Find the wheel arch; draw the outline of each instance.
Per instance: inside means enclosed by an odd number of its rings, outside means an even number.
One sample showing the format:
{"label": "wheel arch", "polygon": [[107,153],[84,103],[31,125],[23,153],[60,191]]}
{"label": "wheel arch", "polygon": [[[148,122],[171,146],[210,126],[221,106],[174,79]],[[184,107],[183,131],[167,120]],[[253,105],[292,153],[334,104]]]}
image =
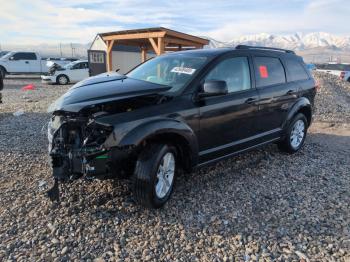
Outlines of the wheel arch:
{"label": "wheel arch", "polygon": [[285,129],[296,114],[300,113],[304,114],[308,122],[308,126],[310,126],[312,121],[312,106],[310,102],[307,98],[303,97],[297,101],[289,111],[286,119],[283,125],[283,129]]}
{"label": "wheel arch", "polygon": [[126,135],[122,138],[118,144],[119,147],[133,147],[136,152],[141,150],[145,146],[150,143],[163,143],[170,144],[176,147],[179,153],[181,163],[183,164],[184,171],[190,172],[197,163],[198,159],[198,146],[197,139],[192,129],[186,124],[180,121],[173,119],[163,119],[144,123],[139,125],[138,125],[126,133]]}
{"label": "wheel arch", "polygon": [[57,75],[56,79],[56,83],[58,83],[58,78],[61,76],[65,76],[66,77],[68,81],[67,84],[70,82],[70,78],[65,74],[61,73],[62,74]]}

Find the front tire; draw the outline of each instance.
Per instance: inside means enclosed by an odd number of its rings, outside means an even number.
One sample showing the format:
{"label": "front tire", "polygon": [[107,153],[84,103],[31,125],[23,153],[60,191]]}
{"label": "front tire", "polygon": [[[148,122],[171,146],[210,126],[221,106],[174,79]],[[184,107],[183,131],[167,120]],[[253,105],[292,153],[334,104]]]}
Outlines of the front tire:
{"label": "front tire", "polygon": [[279,150],[290,153],[295,153],[300,150],[300,149],[303,145],[307,134],[308,123],[306,118],[304,114],[300,113],[299,112],[292,120],[289,125],[287,129],[286,136],[283,140],[278,143]]}
{"label": "front tire", "polygon": [[144,206],[152,208],[161,208],[169,199],[173,190],[176,172],[177,170],[176,151],[175,147],[163,144],[151,144],[142,151],[138,158],[133,176],[131,182],[134,198],[136,202]]}
{"label": "front tire", "polygon": [[56,80],[57,84],[64,85],[68,84],[69,82],[69,80],[67,76],[65,75],[59,75]]}
{"label": "front tire", "polygon": [[0,68],[0,74],[3,80],[4,78],[5,80],[6,75],[6,71],[5,68],[1,67]]}

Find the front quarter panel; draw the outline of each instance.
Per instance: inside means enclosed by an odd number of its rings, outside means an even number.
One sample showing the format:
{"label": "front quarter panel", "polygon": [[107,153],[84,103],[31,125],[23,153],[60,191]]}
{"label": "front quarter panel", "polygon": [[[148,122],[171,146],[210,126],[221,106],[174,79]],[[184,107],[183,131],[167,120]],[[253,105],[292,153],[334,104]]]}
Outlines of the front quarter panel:
{"label": "front quarter panel", "polygon": [[96,120],[97,123],[113,125],[114,129],[112,133],[106,140],[104,145],[106,148],[119,147],[137,147],[146,139],[163,134],[173,134],[178,135],[185,139],[190,147],[193,154],[198,154],[198,140],[197,140],[199,129],[199,111],[197,107],[193,105],[192,100],[186,96],[161,104],[147,107],[130,112],[126,112],[114,115],[110,115]]}

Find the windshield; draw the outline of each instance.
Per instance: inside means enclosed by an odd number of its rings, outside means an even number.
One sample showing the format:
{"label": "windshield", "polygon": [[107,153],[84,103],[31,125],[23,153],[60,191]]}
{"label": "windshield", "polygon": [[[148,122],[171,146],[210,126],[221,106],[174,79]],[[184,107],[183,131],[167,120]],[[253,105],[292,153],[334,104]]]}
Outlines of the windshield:
{"label": "windshield", "polygon": [[180,90],[188,83],[189,83],[198,72],[204,65],[207,59],[206,57],[191,56],[184,54],[178,54],[172,55],[160,56],[150,60],[139,66],[127,74],[128,77],[136,79],[150,82],[163,85],[171,86],[170,92],[176,92]]}
{"label": "windshield", "polygon": [[10,52],[6,54],[2,56],[1,57],[1,58],[6,59],[13,55],[15,52]]}
{"label": "windshield", "polygon": [[63,68],[68,69],[72,69],[75,64],[80,63],[79,61],[73,61],[75,62],[71,62],[63,66]]}

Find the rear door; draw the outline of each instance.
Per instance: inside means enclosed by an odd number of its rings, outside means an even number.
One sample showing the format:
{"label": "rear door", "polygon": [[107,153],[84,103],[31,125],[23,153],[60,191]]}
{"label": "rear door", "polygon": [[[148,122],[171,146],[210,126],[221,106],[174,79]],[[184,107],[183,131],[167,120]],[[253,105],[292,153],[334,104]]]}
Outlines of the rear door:
{"label": "rear door", "polygon": [[252,83],[252,77],[250,67],[250,60],[248,56],[234,56],[232,57],[227,57],[216,63],[203,79],[202,84],[206,80],[222,80],[227,82],[229,93],[225,95],[205,98],[200,103],[200,131],[199,136],[200,162],[205,162],[231,153],[247,146],[252,141],[248,139],[257,134],[255,125],[256,121],[258,107],[254,104],[258,99],[258,94]]}
{"label": "rear door", "polygon": [[41,59],[39,59],[35,53],[28,53],[30,52],[26,53],[26,58],[28,62],[29,66],[29,71],[33,73],[41,73]]}
{"label": "rear door", "polygon": [[287,83],[285,70],[281,60],[278,56],[254,56],[254,62],[256,85],[260,97],[259,106],[258,128],[261,135],[265,137],[265,140],[273,139],[279,136],[281,132],[283,123],[287,116],[287,114],[290,108],[298,98],[298,86],[295,82]]}

